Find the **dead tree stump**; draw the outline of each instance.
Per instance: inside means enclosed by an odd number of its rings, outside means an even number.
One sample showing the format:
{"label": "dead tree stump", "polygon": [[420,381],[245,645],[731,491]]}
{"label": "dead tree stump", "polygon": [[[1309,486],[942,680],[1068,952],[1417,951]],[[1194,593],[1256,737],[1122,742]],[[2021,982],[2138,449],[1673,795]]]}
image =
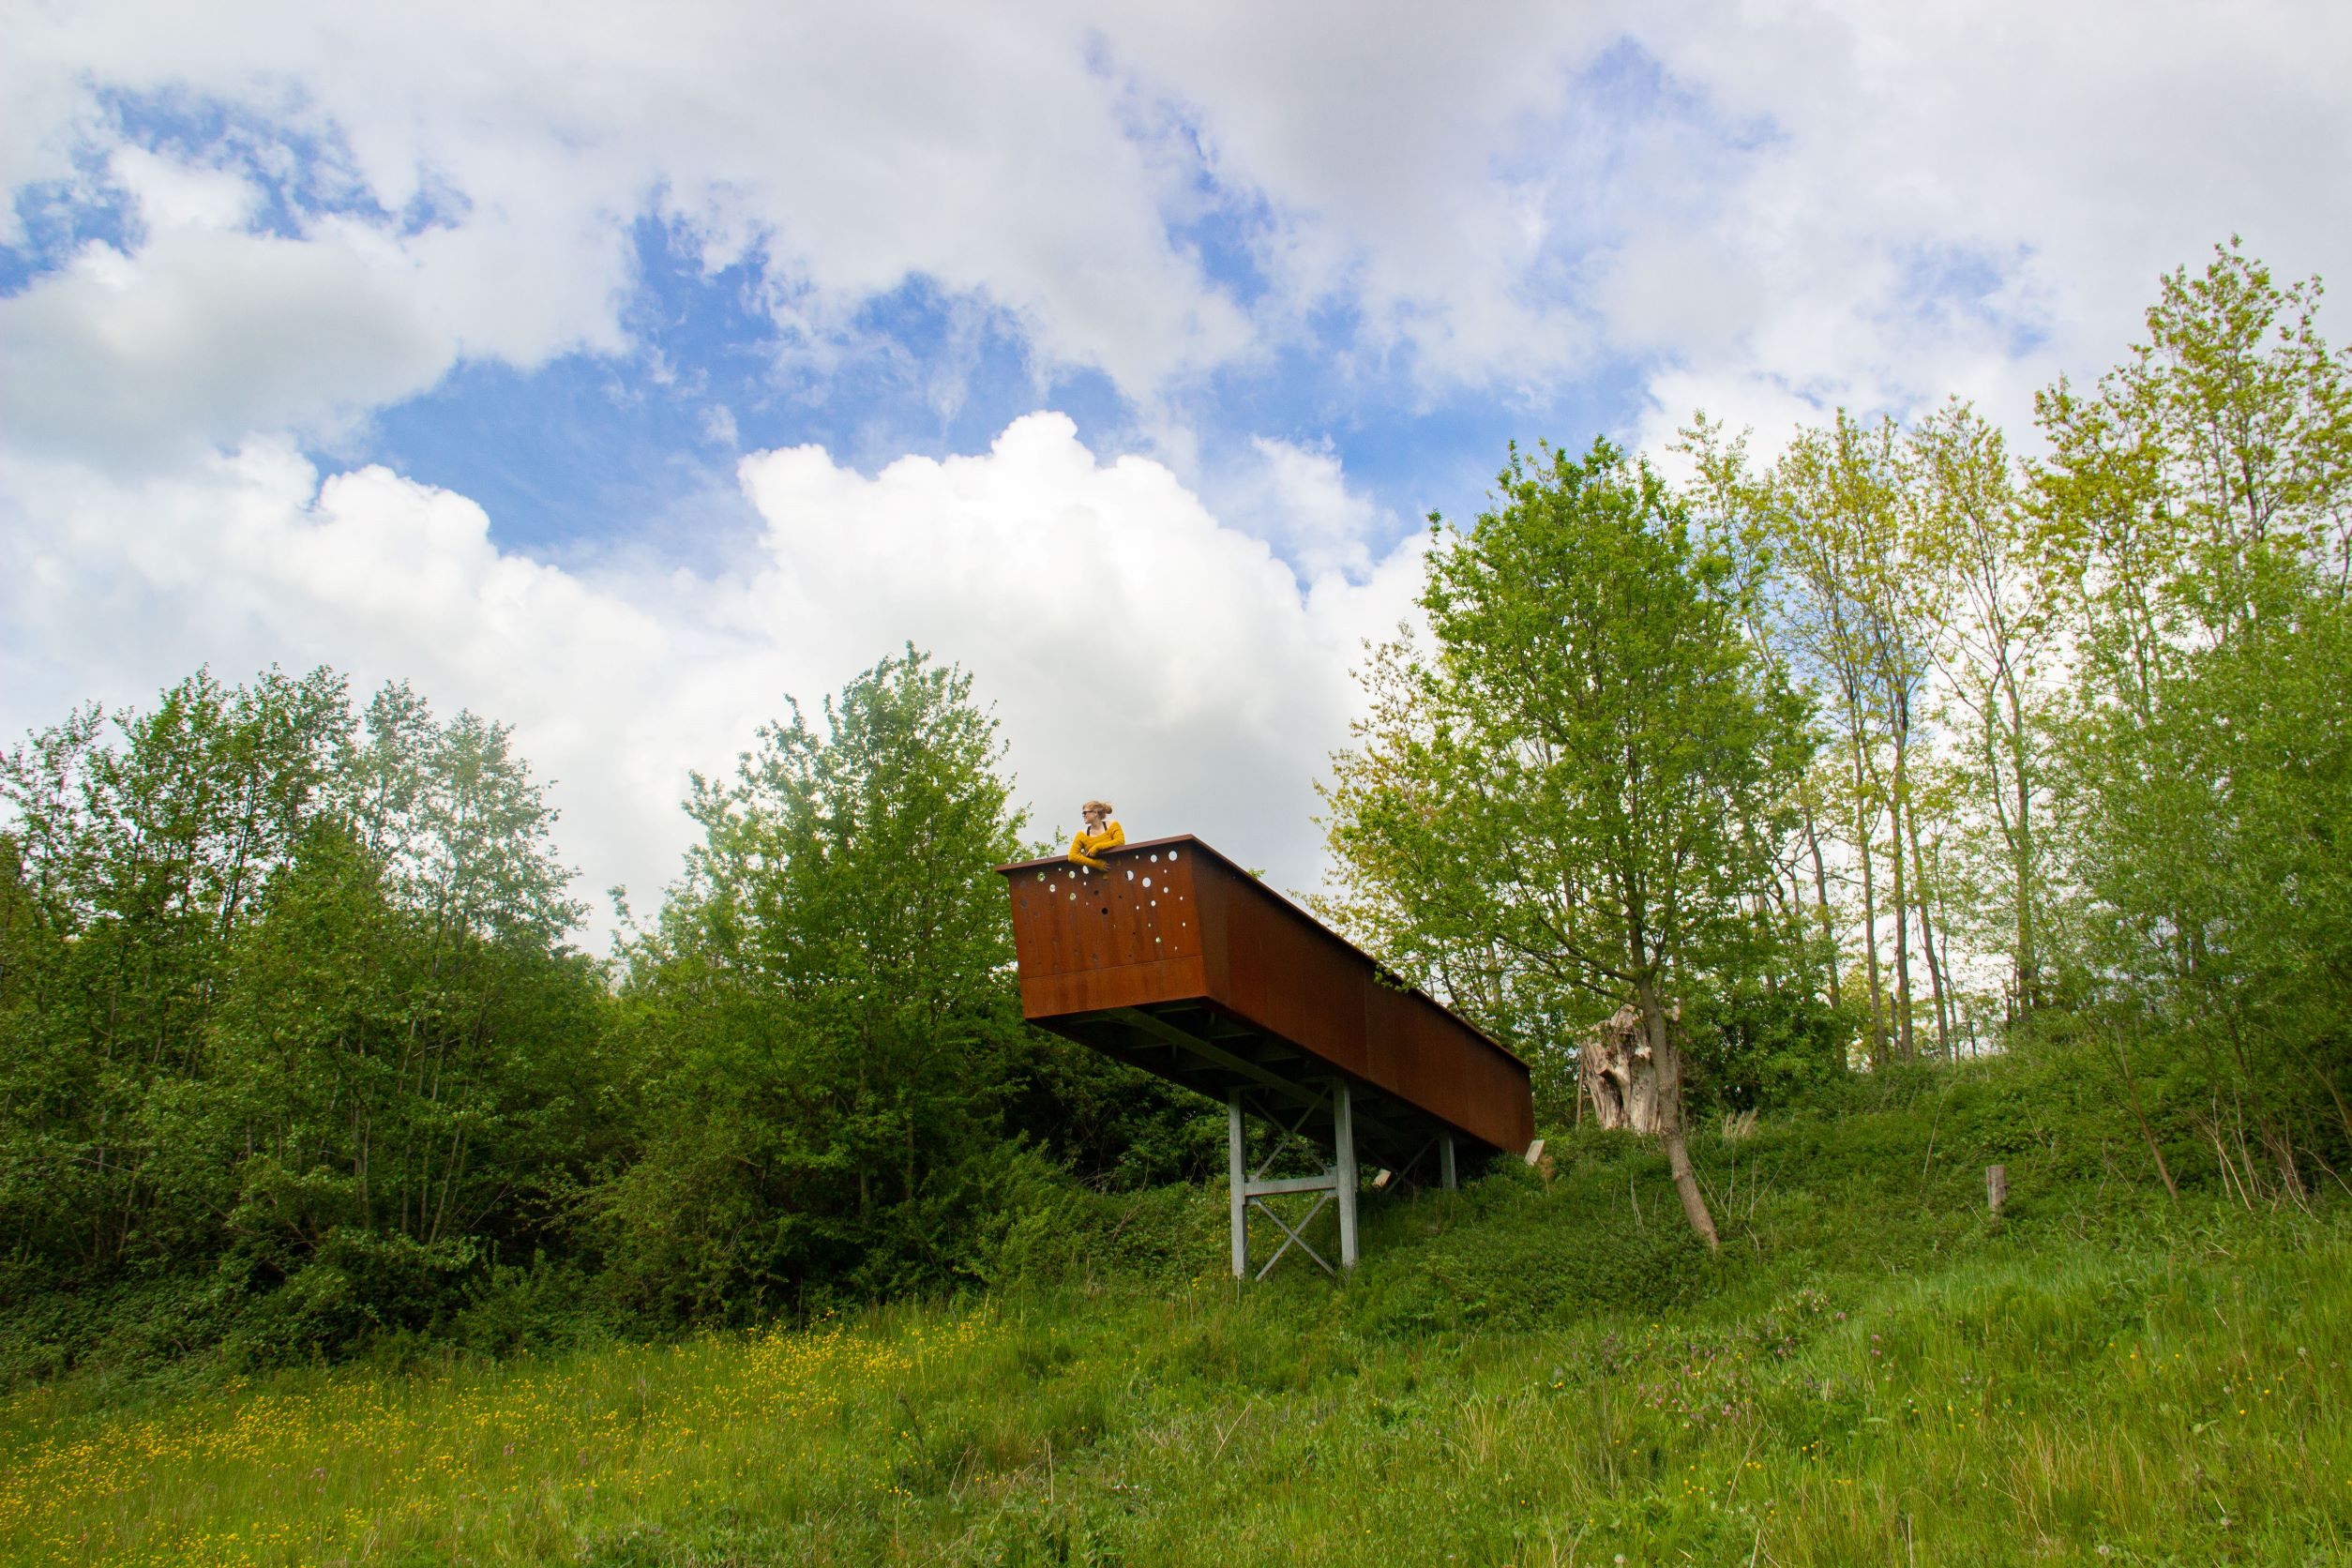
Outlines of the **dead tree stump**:
{"label": "dead tree stump", "polygon": [[1665,1129],[1665,1111],[1660,1102],[1657,1069],[1638,1008],[1630,1002],[1588,1033],[1579,1054],[1578,1081],[1592,1105],[1596,1120],[1603,1128],[1627,1128],[1644,1136],[1659,1136]]}

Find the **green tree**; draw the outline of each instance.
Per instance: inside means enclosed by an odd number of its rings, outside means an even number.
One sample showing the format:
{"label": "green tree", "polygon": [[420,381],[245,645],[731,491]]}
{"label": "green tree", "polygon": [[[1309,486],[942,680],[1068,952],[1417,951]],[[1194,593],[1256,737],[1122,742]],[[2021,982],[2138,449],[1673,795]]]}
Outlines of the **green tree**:
{"label": "green tree", "polygon": [[[1763,536],[1777,567],[1771,600],[1783,641],[1798,652],[1792,666],[1820,697],[1839,731],[1847,841],[1859,863],[1862,895],[1862,953],[1872,1017],[1869,1034],[1874,1060],[1885,1055],[1879,926],[1882,906],[1892,918],[1892,1043],[1896,1055],[1916,1055],[1910,958],[1912,920],[1925,918],[1906,859],[1907,837],[1915,836],[1913,775],[1918,765],[1925,691],[1941,606],[1918,512],[1912,505],[1902,435],[1891,420],[1862,424],[1839,410],[1828,429],[1801,430],[1754,493]],[[1888,882],[1888,903],[1880,903],[1880,875]]]}
{"label": "green tree", "polygon": [[697,779],[689,810],[704,832],[657,925],[628,951],[629,1027],[652,1061],[650,1145],[604,1197],[624,1271],[645,1298],[675,1312],[715,1316],[794,1301],[811,1283],[875,1294],[953,1274],[965,1260],[975,1199],[998,1146],[996,1109],[1027,1044],[1011,979],[1010,915],[995,865],[1019,856],[1021,816],[1011,807],[994,720],[971,701],[971,676],[910,649],[853,679],[813,726],[799,712],[765,728],[730,782]]}
{"label": "green tree", "polygon": [[562,942],[580,914],[549,839],[553,815],[503,728],[466,714],[443,725],[406,688],[387,688],[355,719],[340,678],[323,671],[229,686],[200,671],[143,713],[83,710],[0,757],[0,796],[11,809],[0,913],[0,1208],[14,1284],[25,1290],[169,1280],[289,1349],[335,1347],[378,1325],[421,1322],[452,1308],[490,1251],[552,1238],[565,1203],[603,1148],[598,973]]}
{"label": "green tree", "polygon": [[2043,540],[2056,561],[2079,658],[2078,681],[2059,755],[2073,805],[2069,867],[2093,914],[2084,984],[2170,1038],[2209,1048],[2208,1132],[2246,1130],[2284,1186],[2300,1190],[2297,1148],[2314,1148],[2313,1110],[2337,1123],[2339,1150],[2352,1143],[2345,1094],[2348,892],[2342,857],[2352,790],[2347,578],[2352,572],[2352,367],[2316,331],[2317,283],[2282,287],[2232,243],[2198,276],[2174,272],[2148,314],[2148,339],[2087,394],[2062,381],[2036,402],[2050,455],[2032,475]]}
{"label": "green tree", "polygon": [[249,687],[229,688],[204,671],[168,689],[153,711],[114,716],[91,706],[0,755],[0,801],[11,810],[21,897],[8,934],[11,1031],[7,1073],[8,1203],[17,1234],[41,1237],[47,1264],[66,1277],[94,1277],[133,1259],[164,1265],[208,1233],[214,1195],[172,1178],[187,1157],[173,1136],[173,1116],[210,1066],[210,1033],[233,951],[270,876],[289,860],[318,801],[345,716],[343,683],[325,670],[294,678],[272,670]]}
{"label": "green tree", "polygon": [[464,712],[444,724],[404,686],[381,690],[339,747],[328,804],[264,894],[263,912],[235,949],[214,1038],[219,1068],[189,1100],[182,1145],[218,1166],[228,1184],[227,1258],[264,1286],[287,1285],[289,1333],[301,1340],[337,1342],[377,1326],[418,1321],[445,1306],[452,1289],[500,1246],[526,1255],[561,1230],[561,1209],[611,1142],[604,1131],[603,990],[593,964],[563,943],[583,913],[550,840],[554,814],[504,727]]}
{"label": "green tree", "polygon": [[1504,956],[1526,1015],[1565,1014],[1575,995],[1637,1005],[1659,1077],[1668,1160],[1689,1223],[1713,1245],[1715,1228],[1688,1160],[1681,1122],[1681,1055],[1670,1025],[1676,1003],[1754,965],[1757,949],[1793,937],[1793,920],[1758,922],[1758,888],[1777,876],[1775,855],[1792,830],[1787,802],[1809,754],[1802,710],[1747,638],[1730,560],[1695,543],[1684,508],[1654,473],[1602,441],[1582,460],[1548,450],[1532,462],[1515,450],[1499,479],[1500,504],[1466,534],[1438,531],[1422,598],[1434,647],[1425,657],[1409,641],[1387,649],[1371,678],[1407,706],[1409,722],[1357,731],[1364,748],[1339,755],[1326,801],[1343,897],[1334,904],[1403,972],[1429,980],[1466,954]]}
{"label": "green tree", "polygon": [[2050,874],[2044,825],[2049,815],[2048,733],[2063,657],[2050,573],[2037,544],[2004,435],[1956,400],[1916,426],[1907,443],[1913,481],[1948,604],[1935,649],[1944,681],[1942,711],[1967,795],[1992,827],[1993,853],[1972,900],[2004,916],[2001,940],[2011,960],[2011,1012],[2032,1009],[2043,1002]]}

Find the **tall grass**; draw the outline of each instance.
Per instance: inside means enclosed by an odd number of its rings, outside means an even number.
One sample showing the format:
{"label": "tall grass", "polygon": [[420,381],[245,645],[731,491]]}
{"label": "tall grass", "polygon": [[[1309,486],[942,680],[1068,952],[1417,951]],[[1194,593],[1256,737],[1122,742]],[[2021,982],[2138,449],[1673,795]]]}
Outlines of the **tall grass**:
{"label": "tall grass", "polygon": [[2352,1223],[2344,1213],[2257,1212],[2194,1190],[2179,1207],[2062,1116],[2011,1153],[2013,1213],[1997,1225],[1982,1214],[1981,1162],[1999,1075],[1881,1088],[1881,1099],[1704,1150],[1727,1244],[1719,1259],[1687,1242],[1655,1156],[1606,1138],[1575,1138],[1557,1182],[1507,1170],[1466,1192],[1386,1202],[1371,1215],[1363,1271],[1342,1288],[1303,1272],[1250,1289],[1168,1270],[1216,1264],[1219,1194],[1091,1199],[1052,1234],[1106,1265],[972,1300],[881,1309],[793,1330],[511,1362],[285,1373],[168,1397],[93,1399],[69,1381],[0,1405],[0,1549],[10,1561],[755,1563],[2352,1563]]}

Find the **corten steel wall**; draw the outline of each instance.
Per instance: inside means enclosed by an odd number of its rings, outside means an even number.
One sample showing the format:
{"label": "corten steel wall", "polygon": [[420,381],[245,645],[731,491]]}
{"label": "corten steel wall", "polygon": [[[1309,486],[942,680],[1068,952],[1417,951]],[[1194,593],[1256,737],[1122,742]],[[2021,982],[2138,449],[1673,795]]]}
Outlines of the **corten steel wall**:
{"label": "corten steel wall", "polygon": [[1089,874],[1062,859],[1006,866],[1024,1015],[1048,1028],[1113,1012],[1198,1002],[1488,1146],[1515,1152],[1533,1136],[1528,1068],[1515,1056],[1420,992],[1385,981],[1373,960],[1197,838],[1185,836],[1132,844],[1105,856],[1109,868]]}

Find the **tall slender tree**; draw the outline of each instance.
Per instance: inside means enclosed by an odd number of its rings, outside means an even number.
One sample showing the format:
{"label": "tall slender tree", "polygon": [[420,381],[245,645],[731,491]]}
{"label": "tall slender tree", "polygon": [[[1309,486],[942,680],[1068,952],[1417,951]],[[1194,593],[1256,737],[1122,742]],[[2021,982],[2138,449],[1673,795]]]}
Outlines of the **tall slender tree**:
{"label": "tall slender tree", "polygon": [[2007,908],[2012,1010],[2035,1008],[2043,999],[2046,883],[2047,731],[2061,658],[2048,570],[2035,539],[2003,433],[1966,404],[1954,400],[1916,425],[1906,442],[1915,501],[1931,543],[1927,550],[1947,605],[1935,647],[1954,755],[1971,784],[1970,797],[1993,824],[1998,849],[1998,887],[1983,890],[1988,900]]}

